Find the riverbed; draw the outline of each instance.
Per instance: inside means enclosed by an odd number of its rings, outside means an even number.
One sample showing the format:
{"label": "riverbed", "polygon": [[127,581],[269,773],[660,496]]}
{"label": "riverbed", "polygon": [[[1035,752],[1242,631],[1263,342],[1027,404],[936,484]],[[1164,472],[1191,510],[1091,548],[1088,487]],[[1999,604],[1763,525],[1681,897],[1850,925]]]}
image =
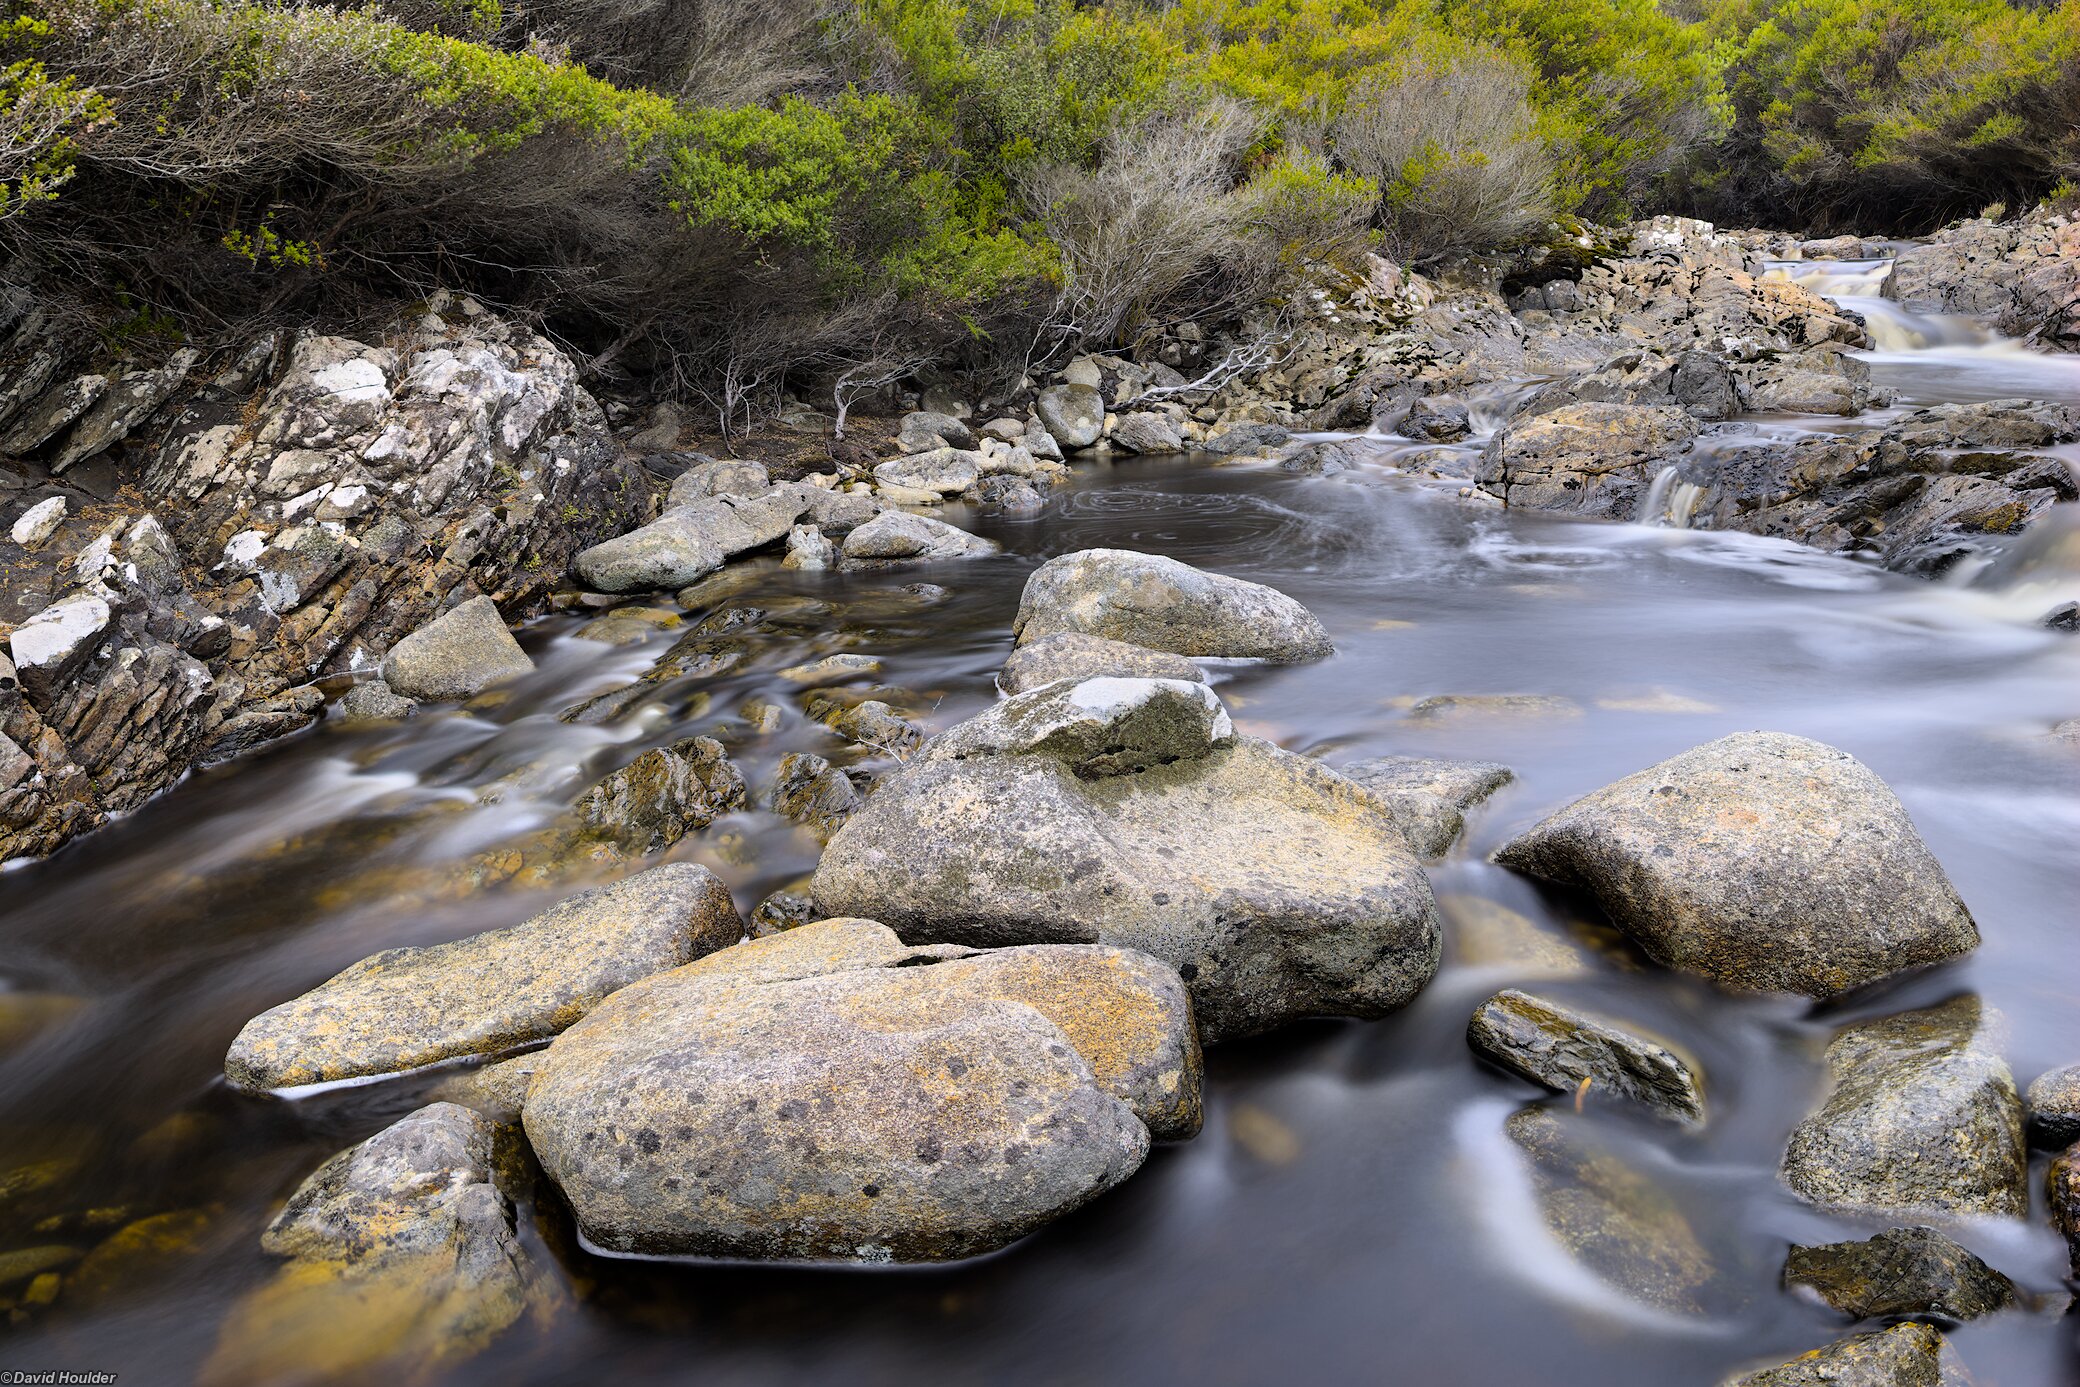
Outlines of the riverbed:
{"label": "riverbed", "polygon": [[[1677,528],[1662,503],[1631,525],[1510,512],[1395,466],[1406,450],[1380,440],[1367,467],[1322,478],[1211,458],[1078,465],[1075,481],[1028,518],[945,512],[1005,547],[995,558],[873,575],[796,573],[766,559],[725,569],[675,627],[622,647],[584,638],[589,608],[548,617],[521,633],[537,673],[476,702],[374,729],[327,721],[305,736],[210,771],[54,857],[0,875],[0,1170],[57,1189],[69,1223],[6,1230],[7,1246],[93,1242],[142,1219],[180,1213],[178,1247],[138,1253],[96,1296],[62,1304],[15,1333],[4,1366],[109,1370],[131,1383],[187,1382],[214,1349],[227,1308],[269,1273],[257,1236],[273,1209],[320,1160],[418,1106],[438,1074],[284,1100],[233,1094],[220,1075],[225,1047],[246,1019],[372,952],[519,923],[555,893],[457,886],[457,867],[545,822],[588,782],[648,749],[699,731],[722,740],[758,797],[784,753],[814,750],[871,775],[893,767],[812,722],[785,670],[841,650],[881,661],[866,688],[936,731],[989,705],[1024,578],[1046,557],[1097,546],[1143,549],[1281,588],[1320,616],[1338,651],[1317,665],[1217,668],[1216,686],[1242,730],[1333,762],[1394,753],[1496,760],[1517,772],[1431,877],[1448,919],[1445,968],[1409,1009],[1381,1022],[1315,1022],[1209,1053],[1206,1128],[1099,1201],[994,1258],[944,1269],[858,1272],[608,1262],[580,1251],[553,1197],[522,1213],[523,1234],[580,1292],[574,1304],[435,1378],[456,1384],[625,1379],[823,1383],[1705,1383],[1818,1346],[1844,1330],[1840,1316],[1779,1286],[1785,1244],[1862,1236],[1891,1225],[1808,1210],[1776,1181],[1785,1138],[1821,1089],[1820,1047],[1838,1024],[1973,992],[2004,1017],[2016,1079],[2080,1060],[2080,950],[2073,947],[2080,753],[2049,730],[2080,713],[2080,641],[2036,624],[2066,574],[1993,565],[1931,583],[1775,541]],[[1812,736],[1852,752],[1893,786],[1978,921],[1985,943],[1963,962],[1835,1007],[1729,995],[1649,964],[1580,904],[1486,863],[1495,845],[1576,796],[1696,744],[1754,727]],[[1468,959],[1461,928],[1501,907],[1579,949],[1590,969],[1539,990],[1651,1029],[1697,1057],[1713,1112],[1701,1131],[1614,1126],[1623,1156],[1675,1195],[1718,1267],[1706,1315],[1647,1309],[1596,1279],[1548,1234],[1503,1119],[1544,1094],[1475,1060],[1463,1033],[1480,1000],[1535,973]],[[1810,281],[1877,321],[1873,376],[1908,405],[2019,396],[2080,402],[2080,366],[1877,301],[1869,269],[1849,264]],[[1951,1231],[2044,1302],[1957,1328],[1951,1342],[1982,1384],[2059,1384],[2080,1378],[2080,1341],[2064,1311],[2065,1249],[2043,1217],[2039,1159],[2033,1217]],[[810,833],[756,809],[728,816],[671,851],[721,873],[744,911],[808,873],[819,851]],[[639,676],[687,626],[731,612],[751,655],[731,672],[666,684],[633,715],[602,727],[562,722],[558,713]],[[1770,418],[1739,430],[1841,429],[1850,421]],[[776,729],[756,732],[743,707],[763,698],[784,710]]]}

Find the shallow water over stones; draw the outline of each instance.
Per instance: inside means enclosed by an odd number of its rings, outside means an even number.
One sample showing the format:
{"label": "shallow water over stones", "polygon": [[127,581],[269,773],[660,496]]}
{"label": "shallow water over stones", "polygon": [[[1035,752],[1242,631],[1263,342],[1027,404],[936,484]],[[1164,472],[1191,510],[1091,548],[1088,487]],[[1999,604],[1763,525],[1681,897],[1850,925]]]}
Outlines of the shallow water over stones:
{"label": "shallow water over stones", "polygon": [[[550,1384],[607,1376],[721,1383],[1117,1382],[1210,1384],[1349,1379],[1572,1384],[1704,1382],[1791,1358],[1841,1334],[1840,1315],[1779,1285],[1787,1247],[1860,1240],[1902,1221],[1808,1207],[1777,1179],[1786,1139],[1826,1092],[1825,1044],[1841,1026],[1971,994],[2005,1020],[2002,1052],[2019,1083],[2080,1058],[2080,952],[2071,945],[2080,753],[2048,732],[2080,712],[2080,641],[2045,630],[2000,585],[1930,584],[1773,541],[1510,512],[1459,500],[1456,487],[1371,466],[1322,478],[1197,457],[1090,467],[1036,514],[995,519],[949,510],[1006,552],[956,564],[850,575],[738,563],[696,585],[679,628],[625,620],[614,644],[575,638],[596,613],[567,611],[520,633],[536,671],[471,702],[387,725],[329,720],[309,735],[211,771],[52,859],[0,877],[0,1251],[63,1246],[99,1258],[88,1286],[15,1329],[7,1365],[106,1368],[137,1382],[189,1381],[212,1356],[232,1305],[276,1274],[258,1236],[281,1202],[327,1158],[421,1105],[451,1071],[331,1091],[293,1102],[233,1093],[220,1077],[225,1049],[244,1022],[373,952],[519,924],[568,891],[628,869],[581,855],[551,891],[506,865],[605,773],[695,735],[716,738],[744,774],[746,803],[664,854],[715,869],[743,912],[811,872],[819,841],[766,808],[783,756],[808,752],[866,780],[899,761],[828,726],[867,701],[938,731],[990,705],[1025,577],[1045,558],[1093,546],[1144,549],[1280,588],[1321,618],[1337,653],[1313,665],[1212,668],[1238,732],[1337,763],[1394,755],[1499,761],[1517,776],[1466,815],[1467,835],[1428,870],[1446,917],[1443,971],[1409,1008],[1379,1022],[1312,1022],[1208,1051],[1203,1134],[1155,1152],[1133,1180],[1003,1254],[949,1269],[888,1272],[641,1264],[587,1255],[554,1195],[520,1208],[519,1240],[576,1294],[434,1377],[442,1383]],[[1486,864],[1495,847],[1580,795],[1711,739],[1757,727],[1810,737],[1850,752],[1892,786],[1977,921],[1985,942],[1968,958],[1831,1006],[1730,995],[1648,963],[1585,902]],[[1710,1119],[1694,1131],[1573,1104],[1475,1059],[1466,1021],[1497,990],[1522,983],[1554,1003],[1624,1020],[1680,1046],[1702,1074]],[[2067,1251],[2043,1214],[2044,1152],[2034,1153],[2030,1218],[1944,1224],[1945,1231],[2051,1309],[1994,1313],[1948,1333],[1963,1361],[1985,1382],[2053,1385],[2080,1375],[2080,1343],[2061,1310]],[[1598,1274],[1609,1248],[1585,1251],[1540,1201],[1570,1178],[1600,1197],[1646,1189],[1627,1235],[1679,1210],[1683,1296],[1641,1296]],[[1505,1124],[1532,1102],[1593,1133],[1592,1161],[1531,1163]],[[682,675],[652,681],[597,722],[558,715],[635,682],[684,637]],[[1465,923],[1508,911],[1533,942],[1513,956]],[[784,674],[838,653],[873,657],[814,689]]]}

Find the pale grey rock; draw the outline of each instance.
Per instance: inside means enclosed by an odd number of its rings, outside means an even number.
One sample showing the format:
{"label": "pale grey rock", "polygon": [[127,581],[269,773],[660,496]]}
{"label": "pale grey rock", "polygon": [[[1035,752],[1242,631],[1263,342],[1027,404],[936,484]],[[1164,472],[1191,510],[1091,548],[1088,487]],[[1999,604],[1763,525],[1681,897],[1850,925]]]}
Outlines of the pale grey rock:
{"label": "pale grey rock", "polygon": [[1334,649],[1319,622],[1301,604],[1269,587],[1201,570],[1169,558],[1123,550],[1095,549],[1062,556],[1043,564],[1027,581],[1013,629],[1020,646],[1063,632],[1094,635],[1188,656],[1252,658],[1287,664],[1330,655]]}
{"label": "pale grey rock", "polygon": [[1102,396],[1094,386],[1081,384],[1066,384],[1047,388],[1038,393],[1035,403],[1035,416],[1062,450],[1073,452],[1093,446],[1103,434],[1106,410]]}
{"label": "pale grey rock", "polygon": [[527,674],[535,668],[531,659],[521,650],[490,598],[481,596],[462,603],[397,643],[382,663],[382,677],[395,693],[420,701],[445,701],[472,698],[497,682]]}
{"label": "pale grey rock", "polygon": [[1020,694],[1065,679],[1084,679],[1103,676],[1205,682],[1205,673],[1189,658],[1078,632],[1063,632],[1020,646],[1011,653],[998,677],[998,687],[1006,694]]}

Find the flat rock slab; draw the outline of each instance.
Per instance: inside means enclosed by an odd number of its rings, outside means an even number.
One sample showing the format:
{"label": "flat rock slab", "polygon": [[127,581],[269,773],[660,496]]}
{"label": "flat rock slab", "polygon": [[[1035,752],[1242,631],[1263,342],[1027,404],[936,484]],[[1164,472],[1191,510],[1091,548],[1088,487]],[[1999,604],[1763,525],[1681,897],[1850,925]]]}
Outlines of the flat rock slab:
{"label": "flat rock slab", "polygon": [[1199,1126],[1200,1060],[1183,987],[1173,971],[1145,955],[1090,945],[976,952],[947,946],[909,947],[871,920],[828,920],[771,935],[625,989],[552,1044],[527,1094],[524,1121],[530,1142],[594,1245],[624,1253],[788,1260],[935,1261],[977,1255],[1006,1245],[1115,1186],[1140,1166],[1153,1134],[1187,1137]]}
{"label": "flat rock slab", "polygon": [[1894,974],[1963,956],[1978,945],[1977,926],[1897,799],[1878,777],[1846,753],[1802,737],[1750,731],[1701,746],[1583,797],[1504,845],[1494,859],[1508,868],[1591,892],[1615,924],[1657,961],[1739,990],[1788,992],[1827,999]]}
{"label": "flat rock slab", "polygon": [[1925,1324],[1906,1323],[1880,1331],[1840,1340],[1779,1366],[1732,1379],[1726,1387],[1945,1387],[1960,1380],[1945,1372],[1945,1342],[1939,1333]]}
{"label": "flat rock slab", "polygon": [[1205,682],[1206,677],[1197,664],[1185,656],[1151,650],[1134,644],[1076,632],[1065,632],[1039,639],[1012,651],[997,679],[999,689],[1012,696],[1065,679],[1108,677],[1164,679]]}
{"label": "flat rock slab", "polygon": [[1026,582],[1013,630],[1021,647],[1064,631],[1096,636],[1187,656],[1254,659],[1290,664],[1333,654],[1333,646],[1318,620],[1295,600],[1269,587],[1202,570],[1166,557],[1121,550],[1095,549],[1064,555],[1042,565]]}
{"label": "flat rock slab", "polygon": [[490,597],[481,596],[460,604],[398,642],[383,661],[380,676],[397,695],[416,700],[458,700],[471,698],[497,682],[531,673],[535,666],[515,640]]}
{"label": "flat rock slab", "polygon": [[1428,881],[1379,801],[1318,763],[1234,732],[1209,688],[1185,682],[1100,679],[1024,693],[943,734],[879,787],[830,842],[814,877],[812,894],[824,912],[880,919],[908,939],[992,947],[1009,944],[1099,942],[1142,950],[1175,966],[1190,986],[1201,1032],[1208,1041],[1260,1032],[1308,1014],[1377,1017],[1405,1005],[1436,971],[1441,933]]}
{"label": "flat rock slab", "polygon": [[430,947],[392,949],[363,960],[311,991],[246,1023],[226,1057],[226,1074],[240,1089],[282,1089],[394,1074],[461,1057],[494,1055],[548,1039],[569,1026],[619,988],[736,942],[744,930],[725,885],[706,868],[691,864],[667,864],[568,899],[524,924]]}
{"label": "flat rock slab", "polygon": [[1929,1316],[1952,1321],[1968,1321],[2015,1304],[2017,1297],[2015,1283],[1940,1231],[1923,1226],[1890,1230],[1867,1240],[1808,1246],[1795,1244],[1786,1260],[1784,1283],[1809,1289],[1833,1308],[1857,1320]]}
{"label": "flat rock slab", "polygon": [[1782,1166],[1783,1181],[1810,1203],[1829,1208],[1936,1211],[1950,1214],[2022,1217],[2028,1212],[2027,1159],[2022,1108],[2010,1071],[1995,1049],[1994,1027],[1975,996],[1964,995],[1938,1006],[1846,1027],[1829,1044],[1825,1061],[1834,1087],[1820,1109],[1793,1130]]}
{"label": "flat rock slab", "polygon": [[1478,1008],[1469,1024],[1468,1043],[1476,1053],[1509,1071],[1559,1093],[1578,1093],[1591,1102],[1611,1098],[1635,1104],[1660,1117],[1684,1123],[1700,1123],[1706,1115],[1702,1086],[1692,1066],[1667,1047],[1589,1015],[1511,988],[1496,994]]}
{"label": "flat rock slab", "polygon": [[1465,830],[1464,814],[1514,779],[1513,770],[1497,763],[1394,756],[1357,761],[1337,768],[1342,774],[1387,803],[1411,848],[1424,857],[1441,857]]}

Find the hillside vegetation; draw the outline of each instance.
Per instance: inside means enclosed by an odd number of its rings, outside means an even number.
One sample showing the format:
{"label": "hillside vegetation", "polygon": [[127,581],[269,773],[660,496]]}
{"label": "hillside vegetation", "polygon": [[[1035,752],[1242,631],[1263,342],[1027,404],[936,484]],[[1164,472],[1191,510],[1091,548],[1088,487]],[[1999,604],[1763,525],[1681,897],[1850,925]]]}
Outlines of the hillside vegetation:
{"label": "hillside vegetation", "polygon": [[467,289],[543,323],[599,376],[706,401],[726,425],[777,404],[783,388],[840,402],[863,397],[933,360],[1002,380],[1079,347],[1130,344],[1152,324],[1277,308],[1302,268],[1371,250],[1415,265],[1536,245],[1572,221],[1688,209],[1730,220],[1913,231],[2001,202],[2068,196],[2080,171],[2080,0],[1218,0],[650,0],[404,0],[369,7],[246,0],[18,0],[7,28],[0,164],[0,252],[16,315],[33,309],[122,348],[163,336],[225,341],[268,321],[351,320],[389,311],[438,286]]}

